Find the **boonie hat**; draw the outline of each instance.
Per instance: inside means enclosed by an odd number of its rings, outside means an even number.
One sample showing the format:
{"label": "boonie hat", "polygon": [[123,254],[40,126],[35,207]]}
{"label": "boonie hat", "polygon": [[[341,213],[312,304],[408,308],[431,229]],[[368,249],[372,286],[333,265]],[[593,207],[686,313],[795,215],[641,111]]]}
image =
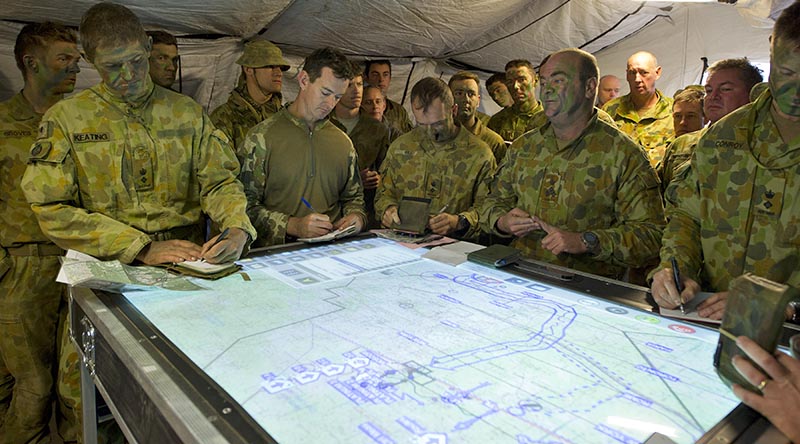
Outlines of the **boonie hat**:
{"label": "boonie hat", "polygon": [[283,72],[290,68],[289,63],[283,58],[281,50],[276,46],[270,42],[265,40],[255,40],[245,43],[243,53],[236,62],[237,64],[245,67],[258,68],[269,66],[279,66]]}

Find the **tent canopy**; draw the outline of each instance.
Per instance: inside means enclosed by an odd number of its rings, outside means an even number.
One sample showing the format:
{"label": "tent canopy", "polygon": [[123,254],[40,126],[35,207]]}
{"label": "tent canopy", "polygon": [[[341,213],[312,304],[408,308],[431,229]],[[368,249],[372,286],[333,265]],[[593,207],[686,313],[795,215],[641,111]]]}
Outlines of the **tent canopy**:
{"label": "tent canopy", "polygon": [[[699,83],[703,56],[710,62],[726,57],[747,57],[765,68],[768,64],[768,37],[772,20],[791,0],[744,0],[735,6],[718,3],[639,2],[628,0],[479,0],[388,1],[356,0],[337,2],[322,0],[241,0],[234,2],[215,0],[196,0],[190,4],[173,0],[132,0],[121,1],[138,15],[147,29],[163,29],[178,36],[182,61],[183,90],[210,110],[224,102],[240,71],[235,63],[244,40],[264,37],[281,47],[294,68],[287,75],[294,74],[303,57],[319,46],[334,46],[356,59],[385,58],[393,60],[393,81],[388,95],[398,101],[417,79],[430,75],[447,77],[461,68],[475,71],[485,79],[491,72],[501,72],[508,59],[525,58],[537,65],[548,53],[567,47],[579,47],[596,55],[602,72],[624,77],[626,57],[639,50],[649,50],[658,57],[665,73],[656,85],[668,95],[689,83]],[[95,1],[73,0],[67,9],[60,0],[7,0],[0,14],[0,99],[6,99],[21,88],[22,80],[13,60],[14,40],[23,23],[52,19],[77,27],[81,16]],[[77,88],[85,88],[100,79],[88,64],[83,64]],[[284,82],[284,99],[293,99],[297,85],[291,81]],[[484,110],[491,113],[498,109],[484,92]]]}

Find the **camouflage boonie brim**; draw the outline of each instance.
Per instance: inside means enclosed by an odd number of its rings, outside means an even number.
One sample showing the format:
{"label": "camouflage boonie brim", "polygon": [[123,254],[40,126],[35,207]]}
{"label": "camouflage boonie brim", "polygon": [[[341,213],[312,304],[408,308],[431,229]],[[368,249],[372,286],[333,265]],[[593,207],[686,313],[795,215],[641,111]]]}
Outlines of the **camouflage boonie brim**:
{"label": "camouflage boonie brim", "polygon": [[290,68],[289,63],[283,58],[281,50],[276,46],[270,42],[265,40],[256,40],[245,43],[243,53],[236,62],[237,64],[245,67],[258,68],[269,66],[279,66],[283,72]]}

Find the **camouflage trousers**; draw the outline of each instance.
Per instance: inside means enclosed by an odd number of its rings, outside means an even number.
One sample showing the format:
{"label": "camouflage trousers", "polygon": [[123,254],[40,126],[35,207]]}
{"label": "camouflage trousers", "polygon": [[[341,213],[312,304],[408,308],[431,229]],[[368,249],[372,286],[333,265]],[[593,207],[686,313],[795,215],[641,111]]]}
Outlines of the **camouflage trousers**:
{"label": "camouflage trousers", "polygon": [[0,270],[0,443],[50,443],[49,425],[53,395],[53,377],[56,354],[56,336],[59,310],[64,292],[64,287],[54,281],[60,266],[58,256],[5,256],[5,250],[0,248],[0,255],[4,256]]}

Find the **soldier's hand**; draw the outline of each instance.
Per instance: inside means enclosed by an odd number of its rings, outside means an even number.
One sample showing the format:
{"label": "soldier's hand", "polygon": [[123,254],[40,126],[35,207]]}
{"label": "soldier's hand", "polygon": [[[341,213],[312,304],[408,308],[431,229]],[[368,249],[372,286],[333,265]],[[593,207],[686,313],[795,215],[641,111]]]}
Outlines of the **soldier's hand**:
{"label": "soldier's hand", "polygon": [[586,247],[581,238],[581,234],[560,229],[547,223],[533,215],[533,220],[538,224],[541,229],[548,234],[541,241],[541,246],[555,255],[560,254],[564,252],[572,254],[581,254],[587,251]]}
{"label": "soldier's hand", "polygon": [[206,242],[203,246],[201,257],[210,263],[221,263],[233,261],[239,259],[247,241],[249,236],[245,231],[238,228],[231,228],[227,237],[215,244],[219,236],[218,235]]}
{"label": "soldier's hand", "polygon": [[331,231],[333,227],[328,216],[323,214],[313,213],[302,218],[290,217],[287,226],[287,233],[298,238],[308,238],[317,237],[326,234]]}
{"label": "soldier's hand", "polygon": [[497,228],[502,232],[515,235],[514,236],[520,237],[540,228],[539,224],[525,211],[519,208],[515,208],[499,218],[496,223]]}
{"label": "soldier's hand", "polygon": [[742,356],[734,356],[732,362],[737,371],[755,386],[760,386],[765,381],[760,394],[749,391],[737,384],[732,385],[734,394],[746,404],[756,410],[763,415],[793,442],[800,442],[800,424],[797,420],[797,414],[800,410],[800,361],[779,351],[772,354],[760,347],[757,343],[746,337],[740,336],[736,341],[737,346],[761,368],[766,374]]}
{"label": "soldier's hand", "polygon": [[165,241],[153,241],[145,247],[137,254],[136,259],[145,264],[150,265],[154,265],[166,263],[173,263],[197,260],[201,258],[202,250],[200,246],[189,241],[181,240],[169,240]]}
{"label": "soldier's hand", "polygon": [[456,229],[458,222],[458,215],[455,215],[447,213],[441,213],[434,216],[430,217],[428,224],[429,228],[435,233],[441,235],[447,235],[451,233]]}
{"label": "soldier's hand", "polygon": [[382,226],[389,228],[394,224],[400,224],[400,219],[398,213],[398,207],[393,205],[387,208],[384,212],[381,220]]}
{"label": "soldier's hand", "polygon": [[728,293],[727,291],[714,294],[697,306],[697,311],[699,316],[715,320],[721,320],[725,310]]}
{"label": "soldier's hand", "polygon": [[679,294],[674,281],[673,272],[670,267],[666,267],[655,273],[651,287],[651,292],[656,303],[661,307],[669,309],[674,309],[680,305],[680,296],[685,304],[694,298],[696,294],[700,291],[700,285],[692,279],[682,276],[682,281],[684,288],[683,292]]}
{"label": "soldier's hand", "polygon": [[364,190],[375,189],[379,186],[381,175],[376,171],[370,170],[369,168],[364,168],[360,172]]}
{"label": "soldier's hand", "polygon": [[339,219],[333,226],[334,229],[337,230],[348,227],[355,224],[356,229],[356,233],[360,232],[363,228],[363,222],[361,216],[351,213]]}

